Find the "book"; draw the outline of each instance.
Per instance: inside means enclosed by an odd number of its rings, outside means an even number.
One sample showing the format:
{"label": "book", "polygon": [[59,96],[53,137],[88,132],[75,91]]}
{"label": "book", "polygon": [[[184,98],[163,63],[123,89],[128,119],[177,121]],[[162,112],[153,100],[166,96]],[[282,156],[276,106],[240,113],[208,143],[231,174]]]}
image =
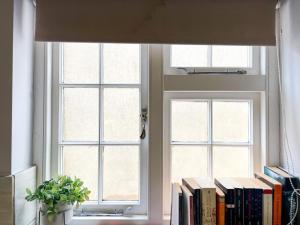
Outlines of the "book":
{"label": "book", "polygon": [[275,225],[281,225],[281,219],[282,201],[282,187],[281,183],[270,177],[262,173],[255,173],[255,177],[271,187],[272,187],[273,191],[273,205],[272,224]]}
{"label": "book", "polygon": [[263,210],[263,190],[259,187],[255,183],[254,179],[248,178],[233,178],[244,187],[244,224],[247,225],[262,225],[263,215],[262,216]]}
{"label": "book", "polygon": [[[282,169],[277,167],[266,167],[268,166],[264,167],[264,174],[268,175],[282,184],[282,206],[281,217],[281,221],[282,225],[287,224],[291,221],[296,210],[296,204],[292,204],[292,209],[291,206],[291,202],[295,203],[298,197],[298,196],[294,195],[292,199],[293,187],[298,188],[299,188],[299,179],[290,174]],[[299,225],[300,219],[299,215],[298,214],[296,218],[291,224],[291,225],[295,225],[295,224]]]}
{"label": "book", "polygon": [[259,179],[255,179],[255,181],[258,187],[260,187],[263,191],[263,225],[272,225],[272,220],[273,202],[273,192],[272,188],[260,180]]}
{"label": "book", "polygon": [[234,225],[235,223],[235,209],[234,192],[234,188],[230,179],[226,178],[216,178],[215,180],[215,184],[220,188],[225,195],[225,224],[228,225]]}
{"label": "book", "polygon": [[191,192],[190,192],[186,186],[182,185],[181,188],[182,188],[183,196],[183,225],[194,225],[193,207],[193,196]]}
{"label": "book", "polygon": [[201,197],[200,188],[194,178],[185,178],[183,179],[182,180],[182,184],[186,186],[188,189],[193,195],[193,207],[194,213],[193,211],[194,220],[194,224],[196,225],[200,225],[201,223]]}
{"label": "book", "polygon": [[234,189],[234,197],[235,209],[235,213],[234,217],[235,223],[237,225],[243,225],[244,219],[244,189],[242,185],[241,185],[232,178],[227,178],[231,180],[230,181]]}
{"label": "book", "polygon": [[216,224],[219,225],[225,225],[225,195],[220,188],[216,187]]}
{"label": "book", "polygon": [[171,225],[182,225],[183,213],[183,203],[182,205],[183,199],[183,195],[182,190],[179,184],[177,183],[173,183],[172,186],[172,193],[171,212]]}
{"label": "book", "polygon": [[204,225],[216,225],[216,189],[215,185],[211,179],[207,178],[195,178],[195,179],[198,184],[200,188],[201,200],[201,224]]}

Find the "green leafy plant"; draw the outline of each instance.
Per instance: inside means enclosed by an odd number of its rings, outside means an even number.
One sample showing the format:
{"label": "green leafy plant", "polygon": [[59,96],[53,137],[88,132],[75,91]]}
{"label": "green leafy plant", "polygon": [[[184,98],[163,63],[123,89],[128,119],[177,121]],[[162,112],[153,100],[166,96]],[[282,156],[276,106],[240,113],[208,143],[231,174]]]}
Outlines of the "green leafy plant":
{"label": "green leafy plant", "polygon": [[73,179],[68,176],[59,176],[48,181],[44,181],[41,185],[40,184],[34,192],[29,189],[26,189],[27,195],[25,198],[28,201],[32,201],[37,200],[42,203],[44,207],[42,211],[43,215],[47,215],[48,219],[51,220],[59,211],[58,206],[63,204],[72,205],[76,204],[77,208],[80,204],[89,199],[90,190],[83,186],[83,182],[78,178]]}

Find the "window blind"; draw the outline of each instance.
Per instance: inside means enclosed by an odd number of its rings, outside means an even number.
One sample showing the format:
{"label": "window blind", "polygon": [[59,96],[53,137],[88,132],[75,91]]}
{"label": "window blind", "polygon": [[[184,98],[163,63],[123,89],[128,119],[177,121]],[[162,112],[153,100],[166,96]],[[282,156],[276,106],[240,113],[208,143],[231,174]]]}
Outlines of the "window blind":
{"label": "window blind", "polygon": [[275,0],[50,0],[37,0],[36,9],[36,41],[45,41],[84,42],[109,42],[132,43],[155,43],[210,44],[251,45],[275,45]]}

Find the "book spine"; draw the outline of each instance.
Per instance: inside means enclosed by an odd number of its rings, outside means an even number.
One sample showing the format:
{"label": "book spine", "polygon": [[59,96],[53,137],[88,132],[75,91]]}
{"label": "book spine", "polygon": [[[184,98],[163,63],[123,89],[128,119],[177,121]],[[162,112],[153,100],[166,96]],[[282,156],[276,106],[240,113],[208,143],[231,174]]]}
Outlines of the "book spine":
{"label": "book spine", "polygon": [[226,225],[235,225],[235,209],[234,194],[234,190],[232,189],[228,189],[228,193],[224,196],[227,197],[226,202],[226,207],[227,211],[225,215],[227,217],[228,217]]}
{"label": "book spine", "polygon": [[263,194],[263,225],[272,225],[272,191],[266,190],[265,190]]}
{"label": "book spine", "polygon": [[282,186],[280,185],[276,185],[274,186],[273,195],[273,225],[281,225],[281,220],[282,202]]}
{"label": "book spine", "polygon": [[239,225],[243,225],[243,189],[238,188],[236,189],[235,190],[235,217],[236,223],[234,224]]}
{"label": "book spine", "polygon": [[256,211],[257,206],[256,197],[256,193],[254,189],[250,189],[251,197],[250,203],[251,201],[250,208],[250,217],[251,225],[256,225],[256,213],[257,209]]}
{"label": "book spine", "polygon": [[215,190],[211,189],[202,189],[202,193],[201,198],[202,202],[201,206],[202,212],[201,218],[202,216],[202,225],[216,225],[216,194]]}
{"label": "book spine", "polygon": [[246,222],[245,224],[251,225],[255,225],[255,212],[256,207],[255,198],[256,200],[255,194],[255,190],[253,189],[246,189],[248,193],[246,207],[247,205],[246,218]]}
{"label": "book spine", "polygon": [[216,204],[216,221],[217,225],[225,225],[225,199],[221,199],[221,197],[217,195]]}
{"label": "book spine", "polygon": [[183,225],[183,197],[182,194],[179,198],[179,225]]}
{"label": "book spine", "polygon": [[256,192],[256,215],[255,213],[256,217],[256,224],[258,225],[262,225],[263,217],[262,219],[263,215],[263,190],[261,189],[257,189]]}
{"label": "book spine", "polygon": [[196,196],[195,201],[196,199],[195,204],[195,224],[198,225],[202,225],[201,222],[201,216],[202,212],[201,211],[201,196],[200,189],[196,189],[198,190],[195,190],[195,194]]}
{"label": "book spine", "polygon": [[234,222],[234,213],[235,209],[233,205],[226,205],[225,210],[226,225],[232,225],[236,224]]}
{"label": "book spine", "polygon": [[249,190],[248,189],[244,189],[244,225],[251,225],[250,217],[251,213],[250,214],[251,195]]}
{"label": "book spine", "polygon": [[194,212],[193,214],[194,210],[194,203],[192,195],[190,198],[190,206],[189,215],[188,215],[190,219],[190,224],[186,224],[189,225],[195,225],[194,216]]}
{"label": "book spine", "polygon": [[195,192],[193,199],[193,213],[194,221],[194,225],[200,225],[198,223],[197,216],[198,212],[197,214],[197,208],[198,210],[197,205],[197,198],[198,198]]}
{"label": "book spine", "polygon": [[[288,224],[291,220],[294,213],[296,209],[296,204],[295,206],[296,200],[295,198],[292,200],[292,191],[283,191],[282,194],[282,224]],[[295,225],[297,220],[296,218],[291,224],[291,225]],[[291,208],[291,201],[293,201],[294,205],[293,203]]]}

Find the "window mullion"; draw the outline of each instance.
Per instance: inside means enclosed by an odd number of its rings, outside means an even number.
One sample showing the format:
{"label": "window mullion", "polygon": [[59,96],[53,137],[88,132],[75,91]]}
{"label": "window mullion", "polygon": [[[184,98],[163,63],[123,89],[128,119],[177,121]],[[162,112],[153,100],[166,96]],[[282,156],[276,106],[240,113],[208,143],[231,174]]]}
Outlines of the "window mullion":
{"label": "window mullion", "polygon": [[209,108],[208,113],[208,124],[209,122],[208,127],[209,134],[208,136],[209,140],[208,151],[208,175],[209,177],[213,177],[213,155],[212,157],[213,149],[213,144],[212,146],[213,140],[213,111],[212,113],[213,108],[212,104],[212,100],[209,100],[208,103]]}
{"label": "window mullion", "polygon": [[100,54],[99,52],[100,57],[99,68],[99,84],[98,88],[99,100],[99,128],[99,133],[98,158],[98,170],[99,174],[98,179],[98,203],[99,205],[102,201],[103,197],[103,152],[103,147],[101,144],[101,142],[103,138],[103,112],[103,106],[102,108],[103,100],[103,88],[101,84],[102,84],[103,79],[103,45],[99,43],[99,48]]}

